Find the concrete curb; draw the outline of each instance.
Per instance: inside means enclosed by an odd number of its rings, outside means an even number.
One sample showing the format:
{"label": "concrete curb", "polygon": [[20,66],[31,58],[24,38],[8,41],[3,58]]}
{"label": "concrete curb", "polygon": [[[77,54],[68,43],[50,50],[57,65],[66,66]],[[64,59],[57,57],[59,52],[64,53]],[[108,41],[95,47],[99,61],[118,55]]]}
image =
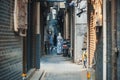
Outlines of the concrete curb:
{"label": "concrete curb", "polygon": [[44,80],[44,78],[46,74],[46,72],[44,70],[42,74],[39,79],[40,80]]}
{"label": "concrete curb", "polygon": [[42,80],[40,78],[43,76],[44,72],[44,70],[40,70],[42,69],[38,70],[35,70],[35,72],[31,78],[29,79],[32,80]]}
{"label": "concrete curb", "polygon": [[35,71],[35,68],[31,69],[27,74],[27,77],[26,78],[27,80],[31,80],[29,79],[34,75]]}

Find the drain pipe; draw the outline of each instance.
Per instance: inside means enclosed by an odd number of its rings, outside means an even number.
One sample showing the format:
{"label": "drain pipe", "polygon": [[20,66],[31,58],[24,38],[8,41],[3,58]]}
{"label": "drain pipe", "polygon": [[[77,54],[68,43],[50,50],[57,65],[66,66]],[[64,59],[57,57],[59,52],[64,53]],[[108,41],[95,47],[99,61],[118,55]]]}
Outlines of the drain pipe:
{"label": "drain pipe", "polygon": [[89,26],[88,15],[89,15],[88,12],[89,7],[88,9],[89,5],[88,6],[89,2],[87,0],[87,71],[89,67],[89,60],[88,62],[89,58]]}
{"label": "drain pipe", "polygon": [[36,69],[38,69],[39,71],[40,67],[40,2],[36,2],[37,7],[36,5],[37,11],[36,10],[37,14],[37,18],[35,19],[37,19],[36,28]]}
{"label": "drain pipe", "polygon": [[108,79],[106,78],[107,74],[106,75],[107,71],[106,73],[107,68],[106,70],[107,66],[107,60],[106,62],[107,58],[107,44],[106,46],[107,42],[106,36],[107,38],[106,34],[107,36],[107,32],[106,19],[106,0],[103,0],[103,80],[104,80]]}
{"label": "drain pipe", "polygon": [[117,2],[120,0],[111,0],[111,12],[112,10],[111,14],[112,12],[111,18],[112,16],[112,25],[111,23],[112,27],[112,79],[110,80],[118,80],[117,77],[118,77],[117,70],[117,57],[119,50],[118,52],[117,41],[117,25],[118,27],[117,22],[118,21],[117,18],[118,16],[117,15],[118,11],[117,13]]}

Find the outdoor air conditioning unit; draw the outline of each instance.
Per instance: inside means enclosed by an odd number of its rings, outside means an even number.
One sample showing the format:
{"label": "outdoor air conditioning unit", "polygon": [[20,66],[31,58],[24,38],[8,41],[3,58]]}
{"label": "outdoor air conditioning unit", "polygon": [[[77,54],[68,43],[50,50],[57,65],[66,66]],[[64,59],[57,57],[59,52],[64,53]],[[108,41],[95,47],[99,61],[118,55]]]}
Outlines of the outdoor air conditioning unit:
{"label": "outdoor air conditioning unit", "polygon": [[[22,36],[25,37],[27,33],[27,0],[15,0],[14,11],[14,31],[20,35],[18,36]],[[22,6],[20,7],[19,5],[20,5]],[[20,4],[18,3],[22,3]]]}

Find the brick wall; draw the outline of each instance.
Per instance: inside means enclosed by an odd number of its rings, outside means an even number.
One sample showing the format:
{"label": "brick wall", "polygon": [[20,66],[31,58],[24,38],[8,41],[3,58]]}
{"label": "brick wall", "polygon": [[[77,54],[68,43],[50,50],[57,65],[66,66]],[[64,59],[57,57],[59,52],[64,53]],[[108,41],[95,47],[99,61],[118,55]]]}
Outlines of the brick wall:
{"label": "brick wall", "polygon": [[96,66],[95,64],[95,73],[96,79],[94,80],[102,80],[103,78],[103,38],[102,34],[103,36],[102,23],[102,13],[101,15],[102,11],[102,0],[98,1],[96,1],[98,0],[94,1],[90,3],[89,4],[89,8],[88,6],[89,10],[89,13],[88,18],[89,16],[88,20],[89,18],[89,50],[88,48],[89,52],[88,51],[89,55],[89,65],[92,66],[92,64],[95,57]]}
{"label": "brick wall", "polygon": [[23,51],[22,46],[23,48],[22,43],[22,38],[16,35],[13,30],[13,12],[14,4],[14,0],[0,0],[0,80],[21,80],[22,78],[21,79],[22,69],[22,53]]}
{"label": "brick wall", "polygon": [[92,12],[91,15],[90,19],[89,32],[89,62],[90,66],[92,63],[92,59],[93,59],[96,47],[96,35],[95,22],[95,16]]}

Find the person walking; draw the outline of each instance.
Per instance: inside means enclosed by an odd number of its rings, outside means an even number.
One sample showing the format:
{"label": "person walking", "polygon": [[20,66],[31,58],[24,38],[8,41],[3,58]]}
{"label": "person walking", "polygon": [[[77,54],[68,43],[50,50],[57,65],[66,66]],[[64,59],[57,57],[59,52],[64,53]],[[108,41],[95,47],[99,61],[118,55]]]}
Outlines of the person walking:
{"label": "person walking", "polygon": [[49,54],[52,54],[53,46],[53,41],[52,32],[50,31],[48,35],[49,45]]}
{"label": "person walking", "polygon": [[87,55],[85,50],[82,55],[83,68],[87,68],[86,63],[87,65]]}
{"label": "person walking", "polygon": [[61,33],[59,33],[57,37],[57,54],[59,54],[63,53],[63,47],[62,49],[63,43],[63,39],[61,35]]}

